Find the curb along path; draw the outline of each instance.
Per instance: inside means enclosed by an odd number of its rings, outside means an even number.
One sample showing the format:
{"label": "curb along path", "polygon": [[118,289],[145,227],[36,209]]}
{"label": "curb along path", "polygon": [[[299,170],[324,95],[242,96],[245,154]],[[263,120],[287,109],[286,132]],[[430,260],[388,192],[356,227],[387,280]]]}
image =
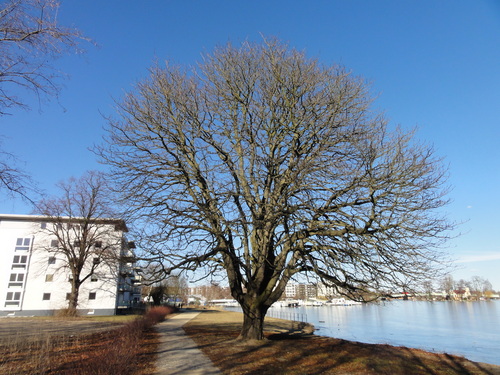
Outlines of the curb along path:
{"label": "curb along path", "polygon": [[221,373],[201,351],[193,340],[187,336],[181,327],[200,313],[198,312],[182,312],[169,318],[156,326],[157,331],[161,334],[161,342],[157,353],[158,357],[156,364],[157,368],[156,375],[172,375],[176,374],[197,375],[220,375]]}

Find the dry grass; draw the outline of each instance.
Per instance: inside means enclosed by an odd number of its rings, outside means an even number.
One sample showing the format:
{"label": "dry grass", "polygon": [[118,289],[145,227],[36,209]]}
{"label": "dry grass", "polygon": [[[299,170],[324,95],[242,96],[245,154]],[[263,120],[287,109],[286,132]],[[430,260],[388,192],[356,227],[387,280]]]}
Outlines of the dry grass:
{"label": "dry grass", "polygon": [[293,330],[290,322],[273,319],[266,319],[266,341],[258,344],[246,345],[234,341],[238,335],[243,316],[239,313],[220,311],[209,311],[201,313],[184,327],[185,331],[224,374],[381,374],[401,375],[414,374],[478,374],[485,375],[500,374],[500,366],[476,363],[461,357],[426,352],[421,350],[385,345],[366,344],[312,335],[305,335]]}
{"label": "dry grass", "polygon": [[51,374],[83,375],[92,374],[119,374],[150,375],[154,367],[155,357],[151,354],[157,352],[158,338],[152,327],[157,323],[163,320],[172,310],[165,308],[153,308],[144,316],[131,321],[117,329],[86,335],[52,336],[48,335],[40,336],[27,341],[18,341],[9,343],[0,347],[0,374],[11,375]]}

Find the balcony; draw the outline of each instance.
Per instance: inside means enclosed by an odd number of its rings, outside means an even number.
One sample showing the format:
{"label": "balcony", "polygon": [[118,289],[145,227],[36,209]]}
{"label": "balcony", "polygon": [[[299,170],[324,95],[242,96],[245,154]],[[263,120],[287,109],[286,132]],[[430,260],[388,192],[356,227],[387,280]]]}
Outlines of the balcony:
{"label": "balcony", "polygon": [[133,269],[134,268],[128,267],[122,267],[120,271],[120,275],[123,277],[132,277],[136,274],[135,273]]}
{"label": "balcony", "polygon": [[120,283],[118,286],[118,291],[121,292],[129,292],[133,289],[131,285],[124,283]]}

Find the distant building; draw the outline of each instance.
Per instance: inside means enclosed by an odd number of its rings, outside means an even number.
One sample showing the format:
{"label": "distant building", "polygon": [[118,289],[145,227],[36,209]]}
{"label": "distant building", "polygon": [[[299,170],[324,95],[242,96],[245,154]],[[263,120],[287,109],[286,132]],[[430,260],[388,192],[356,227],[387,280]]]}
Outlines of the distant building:
{"label": "distant building", "polygon": [[313,299],[317,297],[317,292],[318,292],[316,284],[298,283],[288,283],[285,288],[285,298],[293,298],[305,300],[309,299]]}
{"label": "distant building", "polygon": [[317,289],[318,297],[329,299],[333,297],[338,295],[336,288],[329,286],[326,285],[322,283],[318,283]]}
{"label": "distant building", "polygon": [[[68,306],[68,295],[71,289],[69,269],[63,266],[63,254],[52,253],[47,250],[55,240],[44,229],[48,225],[55,225],[48,217],[27,215],[0,215],[0,316],[16,316],[49,315]],[[84,281],[79,290],[78,312],[82,314],[112,315],[138,304],[140,300],[140,278],[133,249],[133,243],[126,240],[125,233],[127,229],[124,221],[116,219],[99,219],[98,227],[107,228],[107,237],[103,237],[103,241],[109,240],[114,244],[112,249],[116,254],[115,262],[100,262],[91,277]],[[90,258],[84,267],[90,267],[90,262],[100,261]],[[94,246],[103,246],[99,243]]]}

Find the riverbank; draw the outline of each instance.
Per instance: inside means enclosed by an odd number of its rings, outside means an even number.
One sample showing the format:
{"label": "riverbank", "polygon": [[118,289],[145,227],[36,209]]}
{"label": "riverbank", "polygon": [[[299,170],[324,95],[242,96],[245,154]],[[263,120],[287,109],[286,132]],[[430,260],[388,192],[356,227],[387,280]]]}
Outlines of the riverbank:
{"label": "riverbank", "polygon": [[393,375],[404,374],[470,374],[487,375],[500,374],[500,366],[474,362],[461,357],[437,353],[431,353],[421,350],[387,345],[367,344],[313,335],[299,334],[297,323],[270,318],[266,320],[265,328],[267,340],[257,345],[243,345],[234,341],[238,334],[242,323],[242,313],[214,310],[205,310],[183,327],[185,331],[197,344],[200,348],[224,374],[334,374],[389,374]]}

